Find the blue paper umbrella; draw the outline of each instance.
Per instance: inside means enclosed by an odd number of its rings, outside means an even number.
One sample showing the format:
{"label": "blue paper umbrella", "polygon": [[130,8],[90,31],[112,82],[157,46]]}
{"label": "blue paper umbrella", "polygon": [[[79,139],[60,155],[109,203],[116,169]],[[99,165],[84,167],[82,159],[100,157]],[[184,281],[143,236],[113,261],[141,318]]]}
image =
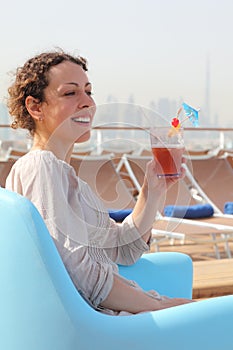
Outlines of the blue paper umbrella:
{"label": "blue paper umbrella", "polygon": [[198,114],[199,110],[197,110],[185,103],[182,103],[182,106],[184,110],[185,114],[190,120],[192,123],[194,127],[198,127],[199,125],[199,119]]}

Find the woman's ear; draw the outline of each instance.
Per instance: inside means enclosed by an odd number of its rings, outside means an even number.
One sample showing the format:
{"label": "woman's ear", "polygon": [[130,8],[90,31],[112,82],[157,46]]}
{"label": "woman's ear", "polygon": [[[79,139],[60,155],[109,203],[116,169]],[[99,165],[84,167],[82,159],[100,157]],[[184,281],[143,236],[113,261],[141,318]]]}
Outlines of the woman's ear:
{"label": "woman's ear", "polygon": [[27,109],[29,114],[30,114],[32,118],[39,121],[43,119],[43,115],[41,106],[41,102],[37,99],[31,96],[27,96],[25,101],[25,105]]}

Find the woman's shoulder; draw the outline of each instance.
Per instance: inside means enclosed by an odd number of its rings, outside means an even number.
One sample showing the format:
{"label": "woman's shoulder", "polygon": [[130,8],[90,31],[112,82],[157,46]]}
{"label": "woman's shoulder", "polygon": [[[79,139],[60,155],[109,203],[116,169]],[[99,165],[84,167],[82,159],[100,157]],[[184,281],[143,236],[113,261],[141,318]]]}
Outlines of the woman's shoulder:
{"label": "woman's shoulder", "polygon": [[77,182],[79,183],[79,187],[84,191],[89,191],[89,187],[83,180],[79,178],[74,169],[71,165],[64,161],[59,159],[55,156],[53,152],[45,150],[32,150],[23,156],[18,159],[15,163],[12,168],[12,173],[16,174],[20,174],[25,177],[29,173],[31,177],[34,174],[39,174],[43,175],[53,176],[55,182],[55,177],[62,177],[64,181],[65,177],[68,182],[72,183],[76,186]]}
{"label": "woman's shoulder", "polygon": [[25,164],[29,164],[33,165],[41,163],[52,164],[52,165],[63,166],[68,168],[70,167],[69,164],[64,161],[61,160],[56,157],[53,152],[45,150],[33,150],[31,151],[30,151],[23,156],[18,159],[15,164],[20,165]]}
{"label": "woman's shoulder", "polygon": [[47,171],[54,173],[58,172],[62,172],[63,174],[67,172],[72,172],[72,167],[67,163],[57,158],[51,151],[43,150],[32,150],[27,153],[16,161],[11,169],[15,172],[23,174],[28,173],[32,174]]}

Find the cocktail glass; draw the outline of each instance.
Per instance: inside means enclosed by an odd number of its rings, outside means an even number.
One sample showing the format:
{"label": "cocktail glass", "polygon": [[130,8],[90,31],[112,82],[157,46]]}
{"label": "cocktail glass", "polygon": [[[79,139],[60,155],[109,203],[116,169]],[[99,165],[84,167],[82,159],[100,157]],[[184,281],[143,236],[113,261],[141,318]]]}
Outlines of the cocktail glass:
{"label": "cocktail glass", "polygon": [[184,150],[183,129],[181,128],[177,129],[169,127],[152,127],[150,130],[150,135],[152,152],[155,159],[160,165],[158,174],[156,175],[159,177],[179,177],[181,173],[182,157]]}

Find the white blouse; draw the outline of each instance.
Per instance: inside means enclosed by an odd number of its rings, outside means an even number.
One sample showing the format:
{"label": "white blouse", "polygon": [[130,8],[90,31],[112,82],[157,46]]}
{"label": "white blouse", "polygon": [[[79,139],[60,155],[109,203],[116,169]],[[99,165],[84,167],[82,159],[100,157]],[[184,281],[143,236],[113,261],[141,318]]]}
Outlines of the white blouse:
{"label": "white blouse", "polygon": [[[76,175],[74,168],[64,161],[57,159],[53,153],[49,151],[36,150],[28,153],[15,163],[6,181],[6,188],[19,193],[34,203],[42,216],[54,241],[64,263],[76,287],[83,296],[93,307],[98,308],[99,304],[108,296],[113,284],[113,275],[119,276],[117,264],[129,265],[134,263],[149,247],[140,236],[130,214],[120,225],[110,218],[107,210],[99,199],[93,192],[89,186]],[[124,279],[127,284],[132,282]]]}

